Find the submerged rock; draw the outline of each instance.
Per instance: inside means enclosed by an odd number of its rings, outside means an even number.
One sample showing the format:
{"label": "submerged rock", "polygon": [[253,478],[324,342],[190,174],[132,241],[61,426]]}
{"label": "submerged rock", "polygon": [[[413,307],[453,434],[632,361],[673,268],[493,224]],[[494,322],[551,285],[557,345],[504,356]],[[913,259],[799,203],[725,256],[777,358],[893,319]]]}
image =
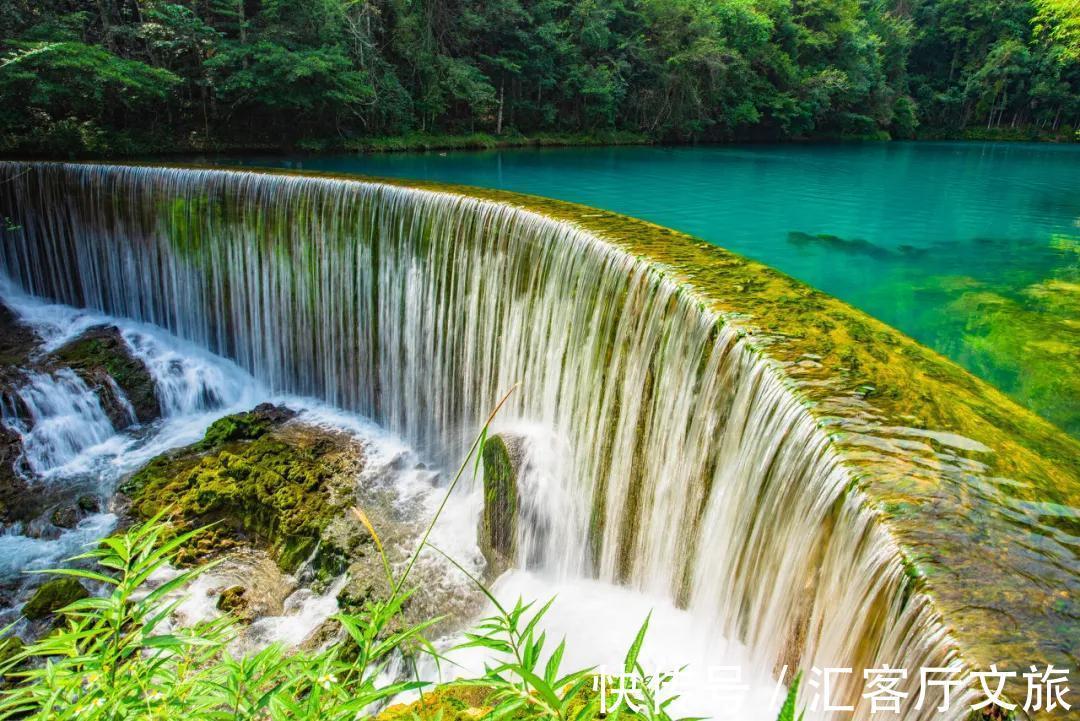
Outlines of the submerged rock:
{"label": "submerged rock", "polygon": [[495,577],[512,565],[516,554],[517,523],[518,517],[518,477],[521,464],[522,440],[513,436],[498,434],[487,439],[483,447],[484,505],[479,533],[481,550],[487,562],[487,574],[489,578]]}
{"label": "submerged rock", "polygon": [[58,528],[67,529],[75,528],[81,520],[91,514],[100,512],[101,506],[98,497],[90,494],[82,494],[73,503],[69,500],[62,503],[54,508],[49,515],[49,522]]}
{"label": "submerged rock", "polygon": [[101,508],[101,504],[99,498],[93,495],[85,494],[79,497],[76,502],[76,505],[80,511],[87,514],[100,512]]}
{"label": "submerged rock", "polygon": [[60,577],[46,582],[39,587],[22,608],[22,614],[29,620],[41,620],[53,614],[58,610],[78,600],[88,597],[89,593],[78,579],[70,577]]}
{"label": "submerged rock", "polygon": [[346,566],[346,553],[336,538],[324,533],[332,520],[343,515],[351,501],[356,477],[364,464],[359,445],[346,434],[295,422],[295,412],[265,403],[249,412],[229,416],[214,423],[200,442],[155,458],[123,484],[121,491],[130,498],[133,515],[146,519],[167,508],[180,531],[217,523],[181,552],[181,562],[195,563],[232,548],[250,546],[266,548],[284,571],[292,573],[309,558],[315,570],[324,577],[340,574]]}
{"label": "submerged rock", "polygon": [[50,517],[51,523],[59,528],[68,529],[72,529],[78,524],[79,516],[79,510],[76,506],[66,505],[57,508],[53,511]]}
{"label": "submerged rock", "polygon": [[221,593],[216,604],[217,609],[229,614],[243,621],[251,621],[254,617],[254,612],[247,596],[247,589],[241,584],[224,589]]}
{"label": "submerged rock", "polygon": [[[160,417],[161,411],[153,378],[144,362],[132,354],[119,329],[114,326],[98,326],[88,330],[56,351],[55,356],[59,362],[75,371],[98,395],[102,405],[116,429],[122,429],[131,424],[131,410],[139,423],[150,422]],[[122,392],[123,398],[118,397],[117,389]]]}
{"label": "submerged rock", "polygon": [[239,622],[237,640],[240,646],[247,647],[247,626],[259,618],[285,615],[287,599],[297,590],[298,584],[293,576],[283,573],[275,560],[262,550],[251,548],[243,548],[219,555],[215,566],[199,577],[183,591],[187,598],[173,616],[180,625],[187,626],[213,617],[218,614],[227,614]]}

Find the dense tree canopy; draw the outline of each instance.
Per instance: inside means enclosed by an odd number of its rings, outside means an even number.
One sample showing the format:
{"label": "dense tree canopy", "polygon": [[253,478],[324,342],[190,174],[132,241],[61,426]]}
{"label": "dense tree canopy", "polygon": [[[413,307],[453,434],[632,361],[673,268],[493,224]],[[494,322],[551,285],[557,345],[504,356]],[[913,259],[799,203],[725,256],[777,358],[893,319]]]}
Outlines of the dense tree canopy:
{"label": "dense tree canopy", "polygon": [[28,152],[138,152],[153,148],[347,146],[358,139],[411,133],[596,134],[619,130],[672,141],[825,137],[908,137],[920,131],[954,134],[975,128],[998,132],[1009,129],[1065,134],[1080,121],[1080,17],[1077,0],[176,0],[13,0],[0,7],[3,58],[0,62],[0,149]]}

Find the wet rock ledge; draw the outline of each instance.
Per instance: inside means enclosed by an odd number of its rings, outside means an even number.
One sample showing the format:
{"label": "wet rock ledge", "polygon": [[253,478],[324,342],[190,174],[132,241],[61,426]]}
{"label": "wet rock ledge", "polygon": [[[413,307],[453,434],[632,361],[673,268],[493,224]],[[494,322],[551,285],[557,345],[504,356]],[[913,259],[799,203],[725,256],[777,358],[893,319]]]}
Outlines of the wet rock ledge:
{"label": "wet rock ledge", "polygon": [[[130,522],[144,521],[164,512],[170,521],[172,535],[214,524],[179,549],[178,564],[191,566],[218,559],[224,562],[210,573],[215,582],[204,591],[218,611],[227,613],[245,624],[282,613],[281,606],[290,593],[334,593],[340,611],[356,614],[370,602],[388,598],[390,588],[371,529],[377,532],[393,567],[407,559],[428,518],[398,504],[393,482],[399,464],[371,465],[361,439],[344,431],[311,424],[286,407],[263,403],[250,411],[227,416],[213,423],[201,441],[156,457],[121,484],[117,505]],[[440,584],[445,570],[439,565],[419,563],[411,579],[420,590],[403,605],[403,619],[411,623],[439,615],[444,617],[431,633],[453,629],[483,601],[477,592],[459,589],[449,601]],[[311,630],[301,646],[321,646],[340,636],[337,621],[327,620]],[[276,569],[260,565],[260,557]],[[268,591],[276,600],[268,603]]]}
{"label": "wet rock ledge", "polygon": [[[152,376],[144,363],[132,355],[116,326],[98,326],[88,330],[56,351],[55,358],[61,365],[71,368],[92,389],[96,391],[104,409],[118,431],[131,424],[125,402],[130,406],[138,423],[152,422],[161,416],[161,410]],[[116,396],[117,387],[123,394],[123,398]]]}
{"label": "wet rock ledge", "polygon": [[180,562],[195,564],[219,554],[244,547],[265,548],[285,572],[292,573],[308,560],[319,575],[329,578],[345,572],[352,549],[348,541],[329,531],[333,520],[344,516],[352,501],[356,478],[364,463],[361,447],[345,434],[296,422],[294,410],[264,403],[253,410],[221,418],[211,425],[202,441],[155,458],[121,485],[120,492],[130,500],[130,514],[136,519],[148,519],[163,511],[171,517],[176,534],[215,523],[181,551]]}
{"label": "wet rock ledge", "polygon": [[[64,369],[74,372],[97,396],[102,408],[116,430],[122,430],[136,423],[150,423],[162,415],[152,374],[143,362],[134,355],[115,326],[94,326],[50,354],[41,350],[42,339],[9,308],[0,302],[0,402],[3,418],[0,428],[0,526],[34,519],[55,500],[50,494],[37,492],[33,475],[22,463],[24,435],[32,431],[36,420],[20,394],[33,373],[53,374]],[[57,508],[52,522],[59,527],[71,528],[84,513],[96,510],[97,501],[80,499],[76,504]]]}

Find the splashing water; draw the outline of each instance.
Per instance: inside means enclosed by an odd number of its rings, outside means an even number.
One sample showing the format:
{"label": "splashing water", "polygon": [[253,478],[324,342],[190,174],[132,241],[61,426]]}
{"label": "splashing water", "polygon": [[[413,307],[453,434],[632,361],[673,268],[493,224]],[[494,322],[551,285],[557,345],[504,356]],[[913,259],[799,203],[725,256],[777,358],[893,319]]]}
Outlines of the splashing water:
{"label": "splashing water", "polygon": [[[552,605],[538,626],[546,633],[545,652],[539,663],[541,669],[562,639],[567,643],[561,668],[565,671],[596,667],[597,672],[611,675],[612,686],[606,695],[609,703],[615,703],[623,660],[645,618],[650,624],[638,659],[646,673],[671,675],[662,690],[661,699],[677,698],[668,709],[673,718],[707,712],[717,721],[775,721],[787,689],[768,675],[749,671],[756,667],[749,651],[739,643],[722,642],[702,634],[698,620],[691,612],[675,607],[668,598],[636,592],[615,585],[587,579],[557,579],[546,574],[515,570],[502,575],[491,589],[501,605],[511,609],[518,600],[533,601],[532,613],[552,598]],[[441,675],[430,663],[420,670],[429,678],[445,680],[477,677],[492,660],[485,650],[472,648],[448,651]],[[493,615],[496,609],[489,604],[483,615]],[[453,641],[463,642],[466,638],[457,636]]]}
{"label": "splashing water", "polygon": [[[503,203],[366,182],[201,170],[40,164],[30,181],[14,176],[0,190],[22,213],[20,230],[4,234],[0,266],[27,292],[156,325],[233,361],[273,392],[311,396],[373,419],[429,457],[450,466],[503,391],[521,381],[500,422],[529,427],[534,461],[526,477],[521,563],[569,582],[584,578],[628,587],[686,609],[713,650],[738,646],[749,678],[769,678],[785,667],[914,668],[957,664],[955,649],[924,595],[911,591],[894,542],[856,491],[821,430],[792,391],[791,382],[720,314],[703,308],[686,289],[653,267],[577,227]],[[965,711],[954,696],[953,716],[936,714],[934,698],[915,711],[913,692],[905,719],[960,718]],[[854,683],[832,698],[855,706],[854,719],[869,718],[869,704]]]}
{"label": "splashing water", "polygon": [[[30,297],[5,281],[0,283],[0,299],[42,339],[40,352],[52,352],[94,326],[117,325],[132,353],[145,363],[153,379],[164,417],[147,428],[132,427],[118,432],[108,418],[96,393],[70,369],[62,368],[48,372],[29,371],[15,393],[17,401],[3,404],[2,422],[22,437],[23,451],[20,466],[32,481],[47,482],[52,498],[89,492],[104,499],[110,497],[121,478],[165,451],[199,440],[213,421],[229,413],[246,410],[269,397],[269,393],[249,375],[224,358],[216,357],[155,327]],[[8,528],[0,538],[4,552],[0,567],[0,582],[13,583],[27,570],[51,567],[114,529],[117,519],[113,513],[95,513],[83,518],[74,529],[39,529],[40,523]],[[114,397],[126,403],[122,391],[113,387]],[[129,420],[134,421],[134,413],[128,404]]]}
{"label": "splashing water", "polygon": [[65,466],[86,450],[102,443],[114,435],[114,427],[101,405],[96,392],[91,389],[70,369],[63,368],[51,373],[29,372],[25,385],[18,388],[19,410],[25,410],[29,419],[24,419],[21,413],[5,404],[3,422],[21,435],[23,446],[23,459],[33,474],[45,477],[64,472]]}

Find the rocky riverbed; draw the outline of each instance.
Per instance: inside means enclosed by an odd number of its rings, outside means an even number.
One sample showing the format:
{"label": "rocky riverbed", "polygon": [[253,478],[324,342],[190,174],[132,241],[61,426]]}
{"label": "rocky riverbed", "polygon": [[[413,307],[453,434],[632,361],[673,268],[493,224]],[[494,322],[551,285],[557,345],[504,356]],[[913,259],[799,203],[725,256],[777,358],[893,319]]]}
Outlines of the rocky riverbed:
{"label": "rocky riverbed", "polygon": [[[185,590],[173,622],[187,624],[228,613],[243,625],[237,648],[252,650],[272,642],[314,647],[337,639],[340,629],[328,618],[339,610],[357,612],[368,602],[387,596],[389,587],[373,530],[396,574],[405,565],[439,500],[445,479],[404,444],[366,421],[304,399],[274,398],[225,360],[198,354],[159,331],[65,307],[45,305],[17,297],[13,306],[0,305],[0,522],[13,559],[0,566],[0,615],[16,624],[17,637],[30,640],[51,628],[56,610],[80,597],[100,591],[73,579],[25,574],[54,566],[104,535],[163,513],[174,533],[208,527],[180,551],[180,565],[217,564]],[[444,616],[432,633],[441,635],[458,628],[480,608],[482,597],[465,577],[435,554],[423,554],[409,581],[424,590],[412,596],[404,614],[408,621]],[[482,575],[484,561],[474,541],[479,519],[472,504],[452,504],[440,543],[468,568]]]}

